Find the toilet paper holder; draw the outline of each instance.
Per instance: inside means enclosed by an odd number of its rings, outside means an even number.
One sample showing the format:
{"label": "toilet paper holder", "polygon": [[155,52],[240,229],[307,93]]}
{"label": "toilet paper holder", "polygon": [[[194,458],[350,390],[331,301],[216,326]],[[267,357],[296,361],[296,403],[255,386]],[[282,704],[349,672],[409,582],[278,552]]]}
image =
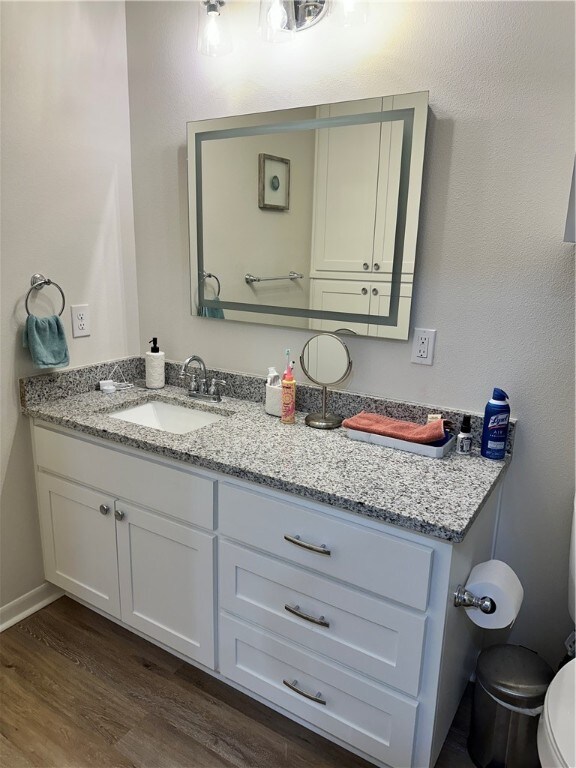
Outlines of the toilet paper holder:
{"label": "toilet paper holder", "polygon": [[496,610],[496,604],[494,600],[488,596],[478,597],[468,590],[462,585],[458,585],[456,592],[454,594],[454,607],[479,608],[484,614],[493,614]]}

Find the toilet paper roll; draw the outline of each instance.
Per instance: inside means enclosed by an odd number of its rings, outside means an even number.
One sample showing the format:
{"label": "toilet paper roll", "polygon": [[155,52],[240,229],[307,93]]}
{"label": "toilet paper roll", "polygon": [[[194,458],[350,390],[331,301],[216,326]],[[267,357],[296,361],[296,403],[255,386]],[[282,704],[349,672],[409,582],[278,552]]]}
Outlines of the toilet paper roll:
{"label": "toilet paper roll", "polygon": [[479,608],[465,608],[469,617],[477,626],[488,629],[499,629],[511,626],[518,615],[523,599],[524,591],[521,583],[514,571],[504,562],[497,560],[490,560],[474,566],[465,587],[477,597],[490,597],[494,602],[496,606],[494,613],[490,614],[483,613]]}

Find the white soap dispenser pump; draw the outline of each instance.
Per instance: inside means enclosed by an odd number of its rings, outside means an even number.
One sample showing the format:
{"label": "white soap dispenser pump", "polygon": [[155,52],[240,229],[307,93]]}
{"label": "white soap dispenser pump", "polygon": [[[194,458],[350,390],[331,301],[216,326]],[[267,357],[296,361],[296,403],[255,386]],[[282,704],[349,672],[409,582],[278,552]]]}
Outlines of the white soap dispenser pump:
{"label": "white soap dispenser pump", "polygon": [[152,389],[162,389],[165,385],[165,353],[160,351],[157,337],[152,337],[154,338],[148,343],[152,344],[151,350],[146,353],[146,387]]}

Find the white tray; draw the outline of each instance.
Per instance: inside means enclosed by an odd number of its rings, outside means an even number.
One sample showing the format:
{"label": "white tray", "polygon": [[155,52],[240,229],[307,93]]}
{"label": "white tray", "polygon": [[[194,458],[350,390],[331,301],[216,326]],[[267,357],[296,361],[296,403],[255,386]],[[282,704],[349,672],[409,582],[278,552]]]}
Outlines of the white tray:
{"label": "white tray", "polygon": [[368,442],[382,446],[393,448],[429,457],[434,458],[440,458],[445,456],[452,448],[455,442],[455,436],[445,432],[446,440],[442,445],[421,444],[357,430],[350,429],[346,429],[347,436],[351,439]]}

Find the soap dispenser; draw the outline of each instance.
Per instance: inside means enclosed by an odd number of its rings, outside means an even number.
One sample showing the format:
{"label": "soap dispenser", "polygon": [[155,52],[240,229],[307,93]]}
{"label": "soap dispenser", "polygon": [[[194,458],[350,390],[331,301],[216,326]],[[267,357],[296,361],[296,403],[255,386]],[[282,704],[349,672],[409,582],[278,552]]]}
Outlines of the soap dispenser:
{"label": "soap dispenser", "polygon": [[146,387],[150,389],[162,389],[165,385],[165,353],[160,351],[157,337],[152,337],[154,338],[148,343],[152,345],[151,350],[146,353]]}

